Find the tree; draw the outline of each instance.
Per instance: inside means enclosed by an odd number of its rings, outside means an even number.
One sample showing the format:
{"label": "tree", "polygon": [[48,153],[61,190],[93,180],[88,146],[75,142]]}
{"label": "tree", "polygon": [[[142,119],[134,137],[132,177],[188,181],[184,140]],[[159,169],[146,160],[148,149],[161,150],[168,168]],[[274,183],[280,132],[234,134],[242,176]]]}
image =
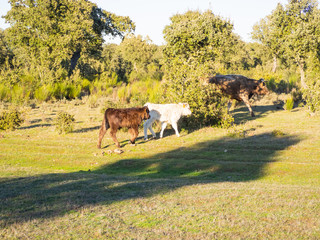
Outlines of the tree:
{"label": "tree", "polygon": [[264,46],[268,47],[269,51],[273,54],[275,60],[280,57],[288,61],[292,61],[297,65],[300,70],[301,80],[301,86],[307,89],[307,85],[305,81],[305,72],[307,68],[306,62],[312,52],[320,48],[320,13],[317,2],[316,0],[290,0],[288,4],[284,7],[279,3],[277,7],[271,14],[254,26],[254,29],[252,34],[253,38],[260,41]]}
{"label": "tree", "polygon": [[159,58],[156,54],[159,48],[157,45],[153,44],[149,38],[143,39],[141,35],[136,36],[132,35],[127,35],[124,39],[119,46],[119,50],[123,59],[128,62],[130,62],[132,66],[132,70],[130,80],[134,81],[134,80],[148,76],[153,77],[154,73],[160,72],[160,67]]}
{"label": "tree", "polygon": [[232,32],[233,28],[232,24],[214,15],[210,10],[203,13],[196,11],[189,11],[184,14],[180,14],[174,15],[171,19],[171,24],[165,27],[164,32],[164,38],[167,42],[164,48],[165,75],[166,95],[170,102],[188,102],[193,113],[190,119],[189,124],[197,126],[215,124],[221,124],[225,119],[229,119],[224,111],[227,108],[223,108],[224,102],[220,93],[211,88],[205,87],[200,83],[201,78],[205,78],[217,71],[222,70],[229,67],[231,55],[235,52],[239,37]]}
{"label": "tree", "polygon": [[121,17],[101,9],[89,1],[85,0],[72,1],[66,0],[10,0],[11,9],[5,17],[6,21],[12,25],[7,30],[7,40],[10,47],[21,64],[38,78],[42,81],[53,81],[58,78],[63,76],[63,71],[70,76],[75,68],[80,57],[84,55],[94,55],[95,52],[102,50],[103,34],[123,37],[125,33],[133,31],[135,27],[133,22],[127,17]]}
{"label": "tree", "polygon": [[277,66],[277,59],[282,57],[285,50],[283,46],[283,38],[285,34],[285,23],[284,25],[285,12],[283,6],[279,3],[276,8],[272,13],[263,19],[259,20],[261,21],[253,26],[252,38],[260,42],[267,48],[268,52],[272,55],[273,59],[273,65],[272,72],[276,72]]}
{"label": "tree", "polygon": [[6,43],[5,38],[4,31],[0,29],[0,71],[2,66],[2,65],[6,63],[6,61],[10,61],[12,59],[13,55],[8,46],[7,41]]}
{"label": "tree", "polygon": [[226,21],[215,15],[210,10],[203,13],[197,11],[189,11],[184,14],[180,14],[174,15],[171,19],[171,24],[165,27],[164,32],[164,37],[167,43],[164,49],[164,53],[167,59],[170,60],[177,57],[182,61],[191,61],[195,60],[196,62],[213,64],[218,62],[224,64],[228,64],[228,58],[235,49],[234,47],[241,39],[232,32],[233,26],[230,22]]}
{"label": "tree", "polygon": [[306,62],[311,52],[316,50],[320,48],[319,34],[320,14],[318,7],[317,1],[313,0],[291,0],[286,7],[286,29],[285,42],[288,57],[293,59],[299,67],[301,76],[301,85],[305,90],[307,87],[305,80],[305,72],[307,67]]}

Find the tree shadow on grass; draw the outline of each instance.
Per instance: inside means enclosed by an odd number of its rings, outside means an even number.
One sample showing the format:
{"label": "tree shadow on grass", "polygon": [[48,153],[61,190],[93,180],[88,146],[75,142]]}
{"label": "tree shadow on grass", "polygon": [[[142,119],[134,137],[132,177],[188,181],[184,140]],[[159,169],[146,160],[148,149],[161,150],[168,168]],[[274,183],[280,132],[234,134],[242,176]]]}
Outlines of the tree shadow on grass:
{"label": "tree shadow on grass", "polygon": [[138,158],[120,160],[112,164],[107,164],[94,171],[57,174],[49,174],[30,177],[0,179],[0,226],[4,227],[14,223],[24,222],[35,219],[51,218],[65,215],[78,209],[90,206],[105,205],[124,200],[147,197],[174,190],[184,186],[196,184],[220,182],[239,182],[252,181],[263,177],[265,166],[274,161],[274,157],[278,152],[296,144],[301,140],[296,136],[289,136],[275,137],[270,133],[244,138],[222,138],[217,140],[198,143],[189,148],[179,147],[174,150],[154,155],[148,158]]}
{"label": "tree shadow on grass", "polygon": [[30,129],[42,127],[49,127],[53,125],[48,123],[43,123],[41,124],[36,124],[28,126],[21,127],[17,128],[21,130]]}

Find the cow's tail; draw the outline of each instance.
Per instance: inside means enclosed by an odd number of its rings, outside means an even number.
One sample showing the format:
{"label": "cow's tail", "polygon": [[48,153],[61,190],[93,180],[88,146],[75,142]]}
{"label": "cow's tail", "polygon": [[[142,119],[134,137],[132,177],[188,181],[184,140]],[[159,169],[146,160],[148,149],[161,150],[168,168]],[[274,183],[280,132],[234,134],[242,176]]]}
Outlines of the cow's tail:
{"label": "cow's tail", "polygon": [[101,148],[101,145],[102,139],[107,131],[109,129],[110,125],[106,116],[106,112],[104,115],[104,119],[103,119],[99,134],[98,142],[97,147],[100,148]]}
{"label": "cow's tail", "polygon": [[103,121],[102,126],[106,132],[110,127],[110,125],[106,116],[106,114],[104,114],[104,118]]}

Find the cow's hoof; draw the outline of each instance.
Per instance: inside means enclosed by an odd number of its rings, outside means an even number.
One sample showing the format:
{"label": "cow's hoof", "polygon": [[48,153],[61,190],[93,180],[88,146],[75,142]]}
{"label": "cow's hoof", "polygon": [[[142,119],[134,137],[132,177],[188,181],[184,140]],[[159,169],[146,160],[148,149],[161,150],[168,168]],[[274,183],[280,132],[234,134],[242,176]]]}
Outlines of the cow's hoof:
{"label": "cow's hoof", "polygon": [[116,149],[112,152],[119,154],[123,153],[124,151],[120,149]]}

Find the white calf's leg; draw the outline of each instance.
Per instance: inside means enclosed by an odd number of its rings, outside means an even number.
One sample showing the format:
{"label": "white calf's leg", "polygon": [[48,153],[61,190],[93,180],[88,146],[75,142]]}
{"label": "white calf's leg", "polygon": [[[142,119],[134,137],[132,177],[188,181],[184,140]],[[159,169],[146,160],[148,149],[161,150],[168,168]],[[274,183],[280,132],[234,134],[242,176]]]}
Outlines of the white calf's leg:
{"label": "white calf's leg", "polygon": [[178,130],[177,122],[174,122],[171,124],[173,129],[174,129],[177,136],[180,137]]}
{"label": "white calf's leg", "polygon": [[151,124],[148,129],[149,129],[152,134],[153,137],[156,138],[156,135],[152,128],[152,124]]}
{"label": "white calf's leg", "polygon": [[167,123],[166,122],[162,122],[161,125],[161,127],[160,138],[164,137],[163,136],[163,132],[167,125]]}
{"label": "white calf's leg", "polygon": [[[147,140],[148,138],[147,131],[149,127],[150,125],[151,127],[152,121],[153,120],[149,119],[145,121],[144,126],[144,140]],[[150,123],[151,121],[151,125]]]}

